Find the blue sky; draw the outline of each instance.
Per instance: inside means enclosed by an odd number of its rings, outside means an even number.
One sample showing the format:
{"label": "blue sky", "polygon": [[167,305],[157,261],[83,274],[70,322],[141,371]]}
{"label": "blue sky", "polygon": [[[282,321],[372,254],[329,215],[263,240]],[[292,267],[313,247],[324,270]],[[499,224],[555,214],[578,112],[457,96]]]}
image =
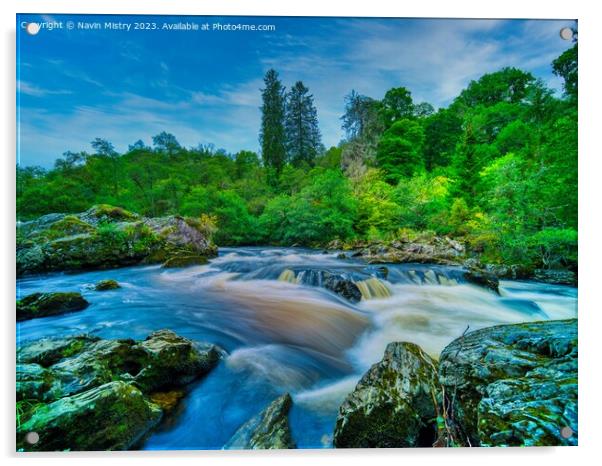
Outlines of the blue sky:
{"label": "blue sky", "polygon": [[[150,145],[152,136],[164,130],[175,134],[181,144],[188,147],[211,143],[230,152],[246,149],[259,151],[260,91],[265,70],[275,67],[287,88],[301,79],[314,95],[325,146],[337,145],[342,136],[339,118],[343,111],[345,95],[352,90],[380,99],[390,87],[404,86],[411,90],[416,102],[427,101],[436,107],[445,106],[473,79],[506,66],[515,66],[530,71],[560,92],[562,82],[551,73],[551,61],[572,44],[559,38],[559,29],[574,23],[567,20],[465,20],[231,17],[44,15],[22,15],[17,18],[17,76],[19,164],[49,167],[65,151],[90,150],[90,141],[97,137],[108,138],[120,152],[139,138]],[[22,22],[54,21],[155,22],[160,28],[164,22],[274,24],[276,31],[188,31],[42,30],[33,37],[20,28]]]}

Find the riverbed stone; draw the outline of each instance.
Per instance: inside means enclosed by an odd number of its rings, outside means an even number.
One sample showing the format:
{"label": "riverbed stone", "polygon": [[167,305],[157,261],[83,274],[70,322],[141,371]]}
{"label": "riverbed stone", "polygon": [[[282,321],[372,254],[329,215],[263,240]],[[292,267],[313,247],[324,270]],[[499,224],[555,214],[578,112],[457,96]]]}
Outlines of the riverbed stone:
{"label": "riverbed stone", "polygon": [[17,315],[17,320],[19,321],[42,317],[58,315],[70,312],[81,311],[88,307],[90,303],[78,292],[57,292],[41,293],[37,292],[26,296],[17,301],[16,305]]}
{"label": "riverbed stone", "polygon": [[224,449],[289,449],[296,448],[291,436],[288,418],[288,414],[292,405],[292,399],[290,395],[286,393],[275,400],[259,414],[248,421],[240,427],[224,447]]}
{"label": "riverbed stone", "polygon": [[437,434],[436,420],[438,409],[437,404],[442,399],[437,381],[437,364],[416,344],[405,342],[395,342],[388,345],[381,361],[373,365],[369,371],[365,373],[354,390],[346,398],[340,408],[336,422],[333,443],[336,448],[384,448],[407,447],[431,447],[435,441]]}
{"label": "riverbed stone", "polygon": [[[440,358],[439,379],[445,390],[449,410],[465,434],[465,444],[488,446],[528,446],[577,445],[577,319],[496,326],[475,331],[455,340],[443,350]],[[570,438],[563,438],[560,433],[562,427],[570,427],[574,433]]]}

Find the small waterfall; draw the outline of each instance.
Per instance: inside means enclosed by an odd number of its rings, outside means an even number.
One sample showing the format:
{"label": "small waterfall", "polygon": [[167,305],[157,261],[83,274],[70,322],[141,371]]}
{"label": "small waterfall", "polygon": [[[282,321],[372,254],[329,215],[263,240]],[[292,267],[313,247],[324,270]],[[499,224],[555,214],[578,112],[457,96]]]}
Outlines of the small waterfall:
{"label": "small waterfall", "polygon": [[283,281],[291,283],[297,283],[296,278],[295,272],[289,269],[285,269],[280,275],[278,278],[279,281]]}
{"label": "small waterfall", "polygon": [[387,286],[383,282],[376,278],[373,277],[368,279],[355,282],[360,290],[363,299],[365,300],[377,298],[385,298],[391,296],[391,292]]}

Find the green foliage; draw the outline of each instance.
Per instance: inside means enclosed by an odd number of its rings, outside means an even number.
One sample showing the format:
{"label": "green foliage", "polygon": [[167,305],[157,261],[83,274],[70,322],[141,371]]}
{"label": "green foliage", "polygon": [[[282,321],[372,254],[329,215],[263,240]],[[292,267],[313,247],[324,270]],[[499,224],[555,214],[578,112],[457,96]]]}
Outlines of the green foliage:
{"label": "green foliage", "polygon": [[265,166],[273,168],[276,172],[280,172],[285,163],[286,155],[286,145],[284,124],[285,112],[285,89],[280,80],[278,74],[275,70],[269,69],[264,78],[265,87],[262,91],[262,118],[260,132],[260,139],[262,156]]}
{"label": "green foliage", "polygon": [[286,100],[285,129],[286,139],[287,158],[290,163],[295,166],[299,166],[305,164],[310,166],[314,164],[315,159],[319,153],[323,151],[320,131],[318,125],[317,112],[313,100],[313,96],[309,94],[309,90],[301,81],[297,81],[287,95]]}
{"label": "green foliage", "polygon": [[[222,245],[251,244],[323,244],[332,239],[391,239],[427,231],[460,237],[487,261],[548,268],[577,266],[577,44],[553,61],[553,71],[564,80],[565,94],[561,99],[531,74],[509,67],[472,81],[448,107],[434,111],[428,103],[414,104],[409,90],[400,86],[389,90],[381,101],[352,92],[346,98],[342,124],[347,139],[324,152],[320,146],[314,103],[306,87],[299,82],[289,93],[289,106],[285,101],[286,92],[274,69],[265,74],[260,134],[261,156],[246,150],[231,155],[210,145],[182,148],[173,135],[163,132],[154,137],[152,150],[140,140],[120,155],[109,141],[98,138],[92,142],[93,153],[65,152],[50,171],[36,167],[17,167],[17,209],[19,221],[54,212],[70,213],[83,211],[94,205],[111,204],[147,216],[181,214],[196,218],[197,226]],[[148,247],[157,239],[136,221],[124,228],[101,224],[98,233],[116,247]],[[82,229],[69,215],[58,226],[75,235]]]}
{"label": "green foliage", "polygon": [[414,106],[410,91],[404,87],[399,87],[397,88],[393,88],[387,91],[382,101],[380,112],[387,128],[391,126],[395,121],[403,119],[411,119],[414,115]]}
{"label": "green foliage", "polygon": [[423,167],[422,148],[424,141],[424,131],[421,125],[416,121],[407,119],[403,119],[395,122],[389,129],[385,131],[379,142],[376,155],[377,166],[384,171],[386,181],[392,184],[397,183],[401,177],[409,177],[420,171]]}
{"label": "green foliage", "polygon": [[378,170],[371,169],[360,180],[355,190],[358,201],[358,216],[355,227],[360,236],[366,236],[370,239],[377,239],[386,234],[394,232],[399,227],[403,209],[396,201],[395,189],[389,184],[384,181],[381,174]]}
{"label": "green foliage", "polygon": [[353,229],[357,214],[357,203],[352,194],[348,180],[344,177],[340,171],[315,169],[310,172],[309,176],[312,181],[298,193],[291,196],[283,195],[277,196],[269,202],[260,220],[267,236],[268,242],[279,244],[301,244],[310,245],[314,243],[323,243],[336,238],[345,239],[351,238],[354,234]]}
{"label": "green foliage", "polygon": [[552,65],[554,73],[564,79],[564,90],[567,96],[574,100],[578,99],[577,98],[578,72],[578,45],[576,42],[574,46],[566,51],[553,61]]}

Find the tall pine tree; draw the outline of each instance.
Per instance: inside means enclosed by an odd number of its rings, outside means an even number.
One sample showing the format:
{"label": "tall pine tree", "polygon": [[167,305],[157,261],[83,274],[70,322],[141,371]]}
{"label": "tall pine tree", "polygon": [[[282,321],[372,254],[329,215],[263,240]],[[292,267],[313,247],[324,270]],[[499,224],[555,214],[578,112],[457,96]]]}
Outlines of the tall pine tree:
{"label": "tall pine tree", "polygon": [[321,136],[318,125],[317,112],[313,101],[313,97],[309,92],[308,88],[304,86],[302,82],[298,81],[292,88],[287,95],[285,124],[287,156],[290,163],[298,167],[303,161],[313,166],[316,156],[322,151]]}
{"label": "tall pine tree", "polygon": [[285,131],[284,125],[285,113],[285,89],[279,79],[278,74],[274,69],[269,69],[264,78],[265,87],[262,91],[262,96],[263,102],[261,107],[262,115],[260,134],[260,141],[264,166],[275,169],[278,174],[282,169],[286,160]]}

